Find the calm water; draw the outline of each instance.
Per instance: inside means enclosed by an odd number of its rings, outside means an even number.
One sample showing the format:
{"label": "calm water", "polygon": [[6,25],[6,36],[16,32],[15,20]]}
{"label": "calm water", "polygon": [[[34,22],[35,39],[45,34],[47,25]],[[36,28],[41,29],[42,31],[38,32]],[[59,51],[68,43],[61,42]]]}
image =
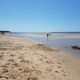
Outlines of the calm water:
{"label": "calm water", "polygon": [[[34,41],[44,43],[44,44],[48,44],[49,46],[53,46],[60,49],[61,50],[62,50],[68,53],[69,54],[74,56],[80,58],[80,50],[75,50],[70,47],[71,46],[75,46],[73,45],[78,46],[80,46],[80,33],[53,33],[52,36],[51,36],[47,39],[48,38],[43,38],[35,37],[35,36],[31,34],[27,34],[23,33],[25,34],[21,33],[18,33],[16,34],[25,38],[27,38]],[[44,35],[42,34],[38,33],[41,35]]]}

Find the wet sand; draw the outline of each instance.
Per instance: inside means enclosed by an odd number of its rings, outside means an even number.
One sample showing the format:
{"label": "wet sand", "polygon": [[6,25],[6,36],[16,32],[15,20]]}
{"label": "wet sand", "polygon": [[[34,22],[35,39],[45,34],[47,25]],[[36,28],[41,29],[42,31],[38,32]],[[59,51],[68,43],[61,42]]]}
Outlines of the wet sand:
{"label": "wet sand", "polygon": [[28,40],[26,40],[20,37],[8,36],[4,36],[0,35],[0,80],[79,80],[80,78],[80,59],[78,59],[63,52],[55,48],[50,47],[47,45],[42,44],[33,42]]}

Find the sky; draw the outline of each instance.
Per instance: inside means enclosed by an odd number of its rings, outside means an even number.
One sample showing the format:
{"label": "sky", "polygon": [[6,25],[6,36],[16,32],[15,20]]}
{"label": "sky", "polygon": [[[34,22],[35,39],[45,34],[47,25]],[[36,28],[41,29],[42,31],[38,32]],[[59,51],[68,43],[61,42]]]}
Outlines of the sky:
{"label": "sky", "polygon": [[71,32],[75,31],[76,32],[80,32],[80,0],[0,0],[0,30],[7,30],[15,32]]}

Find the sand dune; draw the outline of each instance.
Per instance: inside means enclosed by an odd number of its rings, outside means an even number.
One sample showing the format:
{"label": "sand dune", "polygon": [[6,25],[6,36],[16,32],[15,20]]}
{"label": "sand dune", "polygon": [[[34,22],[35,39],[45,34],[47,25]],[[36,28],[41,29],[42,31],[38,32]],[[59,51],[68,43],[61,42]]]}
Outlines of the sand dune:
{"label": "sand dune", "polygon": [[74,57],[68,55],[54,48],[49,47],[49,46],[37,43],[27,40],[23,39],[19,37],[9,36],[4,36],[0,35],[0,80],[80,80],[80,59],[78,59]]}

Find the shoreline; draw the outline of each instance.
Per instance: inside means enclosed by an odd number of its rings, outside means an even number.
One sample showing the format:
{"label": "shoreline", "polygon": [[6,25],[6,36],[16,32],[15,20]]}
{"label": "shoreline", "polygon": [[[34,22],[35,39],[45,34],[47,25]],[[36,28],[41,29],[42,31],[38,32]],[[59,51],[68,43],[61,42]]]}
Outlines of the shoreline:
{"label": "shoreline", "polygon": [[33,42],[29,40],[24,39],[24,38],[12,36],[1,36],[0,34],[0,79],[8,80],[6,79],[13,80],[61,80],[59,79],[64,80],[79,80],[80,78],[80,59],[75,58],[53,47],[50,47],[46,45],[39,43]]}
{"label": "shoreline", "polygon": [[[49,45],[50,47],[54,47],[65,52],[64,53],[68,53],[70,55],[74,57],[80,58],[80,54],[79,53],[80,53],[80,51],[78,47],[80,47],[78,46],[78,43],[75,44],[76,46],[75,47],[76,47],[76,49],[75,48],[73,48],[75,46],[71,45],[73,42],[69,44],[69,43],[67,43],[67,41],[66,42],[65,41],[60,43],[59,40],[56,42],[56,40],[55,39],[53,41],[52,44],[49,42],[52,41],[52,40],[49,41],[46,38],[44,39],[44,38],[40,38],[43,37],[44,34],[41,36],[41,34],[39,35],[38,34],[35,34],[35,35],[30,35],[29,37],[28,36],[25,36],[25,38],[35,42],[41,43],[41,44],[46,44],[46,45]],[[36,39],[36,35],[38,36]],[[64,43],[67,43],[67,44],[64,44]],[[74,41],[75,42],[77,39]],[[73,35],[71,34],[71,35]],[[66,46],[66,45],[68,45]],[[46,36],[46,35],[45,35]],[[71,41],[70,41],[71,42]],[[58,44],[59,43],[59,44]],[[77,45],[76,44],[77,44]]]}

